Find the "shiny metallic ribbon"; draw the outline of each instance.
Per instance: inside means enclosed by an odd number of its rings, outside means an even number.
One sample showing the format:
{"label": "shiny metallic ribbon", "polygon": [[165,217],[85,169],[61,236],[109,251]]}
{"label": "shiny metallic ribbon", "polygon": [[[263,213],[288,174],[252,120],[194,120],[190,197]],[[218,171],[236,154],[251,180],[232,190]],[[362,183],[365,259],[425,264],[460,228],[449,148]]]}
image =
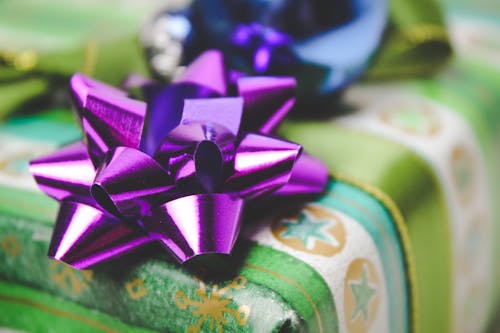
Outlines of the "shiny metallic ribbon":
{"label": "shiny metallic ribbon", "polygon": [[237,26],[235,30],[231,35],[231,42],[239,48],[246,54],[252,58],[253,70],[255,73],[262,74],[268,72],[272,72],[274,66],[274,71],[282,69],[286,72],[286,67],[297,65],[298,60],[289,49],[289,45],[292,43],[293,39],[290,35],[284,33],[270,27],[267,27],[257,22],[247,24],[241,24]]}
{"label": "shiny metallic ribbon", "polygon": [[229,254],[238,235],[243,207],[247,201],[264,195],[283,196],[300,196],[322,193],[329,174],[321,162],[303,153],[301,146],[269,135],[294,104],[295,79],[287,77],[247,77],[225,69],[222,54],[217,51],[207,51],[194,61],[175,82],[166,87],[148,83],[143,84],[148,103],[129,98],[126,92],[76,73],[70,81],[71,96],[84,133],[84,140],[67,146],[53,154],[31,161],[30,170],[41,189],[61,203],[49,250],[50,257],[82,269],[126,253],[152,241],[160,241],[181,263],[195,256],[210,253]]}

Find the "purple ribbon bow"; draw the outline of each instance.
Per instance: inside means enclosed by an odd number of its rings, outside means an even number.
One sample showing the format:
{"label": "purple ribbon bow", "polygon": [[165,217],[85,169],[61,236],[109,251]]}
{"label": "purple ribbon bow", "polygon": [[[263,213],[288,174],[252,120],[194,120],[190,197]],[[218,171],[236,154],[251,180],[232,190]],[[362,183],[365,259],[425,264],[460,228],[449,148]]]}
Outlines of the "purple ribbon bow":
{"label": "purple ribbon bow", "polygon": [[257,22],[248,24],[241,24],[237,25],[230,38],[232,43],[243,50],[251,53],[252,57],[253,69],[255,73],[262,74],[268,71],[272,64],[277,65],[282,67],[286,66],[290,66],[297,61],[288,47],[293,41],[292,37],[271,27],[267,27]]}
{"label": "purple ribbon bow", "polygon": [[[152,241],[160,241],[181,263],[200,254],[213,253],[230,254],[238,234],[244,202],[266,194],[289,196],[321,193],[327,181],[327,170],[321,162],[301,152],[301,146],[269,135],[294,104],[295,79],[284,77],[247,77],[227,74],[220,51],[207,51],[194,61],[176,81],[168,87],[150,86],[148,104],[128,97],[128,93],[76,73],[70,81],[71,94],[84,134],[84,140],[65,147],[54,154],[31,161],[30,170],[42,191],[61,202],[49,250],[49,257],[82,269],[123,254]],[[235,96],[227,97],[231,90]]]}

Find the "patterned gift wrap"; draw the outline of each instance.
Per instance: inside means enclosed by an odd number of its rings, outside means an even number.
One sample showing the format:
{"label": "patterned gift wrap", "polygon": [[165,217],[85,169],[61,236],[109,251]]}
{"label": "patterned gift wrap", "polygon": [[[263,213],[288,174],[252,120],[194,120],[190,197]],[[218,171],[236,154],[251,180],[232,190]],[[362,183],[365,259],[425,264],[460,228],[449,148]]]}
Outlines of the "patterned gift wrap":
{"label": "patterned gift wrap", "polygon": [[[375,187],[390,199],[385,207],[397,206],[409,236],[408,240],[411,254],[407,262],[413,300],[414,329],[418,332],[482,332],[498,308],[500,269],[498,260],[500,228],[500,173],[500,116],[498,112],[500,80],[499,46],[497,37],[500,32],[499,23],[470,17],[452,16],[452,33],[456,40],[458,54],[452,66],[436,78],[417,82],[370,86],[358,86],[348,91],[345,100],[356,112],[339,117],[330,122],[290,123],[282,131],[292,139],[302,143],[305,147],[328,163],[334,176]],[[326,137],[330,138],[328,146],[317,144]]]}
{"label": "patterned gift wrap", "polygon": [[27,161],[78,138],[80,134],[67,114],[57,110],[28,118],[15,118],[0,128],[0,326],[18,330],[55,332],[66,326],[68,331],[143,332],[395,332],[482,332],[487,327],[499,298],[500,265],[493,254],[498,253],[499,221],[500,116],[496,109],[500,102],[500,68],[491,54],[498,54],[499,46],[483,32],[498,28],[458,20],[456,28],[476,37],[460,43],[460,55],[451,67],[435,79],[387,86],[373,85],[358,86],[348,91],[345,101],[355,112],[322,122],[288,122],[281,132],[300,143],[330,166],[332,177],[324,197],[281,215],[273,215],[261,222],[247,221],[231,261],[221,263],[221,273],[214,276],[205,271],[180,267],[154,247],[91,270],[79,271],[45,258],[57,203],[39,193],[27,172]]}
{"label": "patterned gift wrap", "polygon": [[55,322],[73,320],[73,324],[109,331],[132,330],[157,331],[221,332],[234,330],[244,332],[277,332],[281,329],[292,331],[331,332],[350,330],[396,332],[408,331],[409,311],[403,252],[391,216],[382,204],[366,192],[342,181],[331,181],[326,195],[316,202],[308,204],[299,212],[253,225],[247,224],[246,237],[237,246],[234,256],[234,267],[215,279],[204,277],[203,273],[184,270],[153,249],[134,257],[128,256],[105,267],[80,272],[45,257],[56,209],[54,203],[34,190],[33,182],[26,172],[27,158],[52,150],[58,144],[79,136],[75,126],[65,122],[60,112],[55,111],[41,116],[12,121],[2,127],[1,137],[2,147],[9,147],[2,152],[2,182],[11,184],[1,190],[0,242],[2,246],[0,275],[6,282],[0,292],[2,304],[11,304],[26,311],[31,308],[34,318],[61,317],[57,321],[35,320],[22,321],[15,315],[18,311],[6,312],[1,319],[2,325],[35,331],[50,329]]}

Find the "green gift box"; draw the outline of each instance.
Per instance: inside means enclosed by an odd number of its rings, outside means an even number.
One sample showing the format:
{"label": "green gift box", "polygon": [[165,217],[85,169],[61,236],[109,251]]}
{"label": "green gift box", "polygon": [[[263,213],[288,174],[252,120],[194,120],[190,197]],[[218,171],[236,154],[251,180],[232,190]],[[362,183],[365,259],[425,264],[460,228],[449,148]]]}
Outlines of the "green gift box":
{"label": "green gift box", "polygon": [[[213,332],[239,331],[244,332],[271,332],[288,331],[339,332],[344,305],[349,309],[348,320],[353,316],[353,327],[376,327],[388,331],[400,332],[408,329],[409,309],[403,252],[391,216],[377,199],[349,183],[338,180],[329,183],[328,195],[300,209],[270,217],[272,221],[254,224],[248,223],[230,261],[222,272],[213,276],[181,267],[162,252],[152,248],[91,270],[79,271],[46,258],[46,252],[57,207],[55,202],[37,192],[26,170],[28,156],[43,154],[61,143],[71,141],[80,135],[74,123],[68,121],[66,114],[57,110],[34,117],[13,119],[1,128],[2,142],[9,142],[10,149],[3,152],[2,180],[5,185],[0,192],[0,242],[2,246],[0,276],[5,283],[0,292],[0,299],[6,307],[24,308],[28,317],[45,318],[56,316],[57,320],[20,320],[16,315],[18,311],[5,313],[0,319],[0,325],[33,331],[48,330],[60,322],[71,322],[71,327],[85,326],[89,329],[113,330]],[[345,284],[346,292],[345,301],[332,291]],[[358,242],[366,245],[357,250]]]}
{"label": "green gift box", "polygon": [[246,221],[232,258],[220,263],[222,269],[217,274],[180,266],[154,246],[90,270],[78,271],[46,258],[46,252],[58,204],[41,194],[27,172],[27,161],[81,137],[77,127],[65,110],[54,110],[29,117],[14,117],[0,128],[0,326],[29,331],[57,331],[154,332],[423,332],[484,331],[494,312],[499,294],[500,265],[495,261],[500,233],[499,215],[500,119],[496,109],[500,102],[496,89],[500,86],[500,67],[493,55],[499,48],[488,38],[500,30],[497,25],[483,23],[480,28],[469,20],[456,18],[453,30],[476,36],[457,43],[459,54],[450,68],[434,79],[386,85],[357,85],[346,93],[345,102],[352,111],[326,121],[288,122],[280,129],[283,135],[304,145],[308,151],[324,160],[330,169],[332,177],[324,196],[315,201],[270,215],[265,221]]}
{"label": "green gift box", "polygon": [[[288,123],[283,129],[283,134],[303,144],[307,150],[324,160],[328,164],[333,175],[356,180],[363,186],[373,186],[390,200],[385,207],[397,206],[408,234],[408,245],[411,249],[407,262],[413,300],[414,330],[418,332],[481,332],[498,309],[499,281],[499,264],[495,254],[499,254],[500,180],[500,116],[498,112],[500,79],[499,46],[497,38],[500,26],[497,20],[459,15],[454,15],[449,17],[457,54],[452,65],[433,79],[373,85],[359,85],[348,91],[344,101],[354,112],[337,117],[330,122]],[[328,137],[328,145],[318,144]]]}

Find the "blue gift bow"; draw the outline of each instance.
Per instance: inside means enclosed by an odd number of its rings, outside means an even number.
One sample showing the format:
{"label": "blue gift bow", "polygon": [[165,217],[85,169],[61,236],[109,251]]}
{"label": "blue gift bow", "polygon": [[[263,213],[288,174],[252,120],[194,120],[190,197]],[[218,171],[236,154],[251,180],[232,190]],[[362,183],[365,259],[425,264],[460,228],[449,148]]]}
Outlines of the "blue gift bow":
{"label": "blue gift bow", "polygon": [[[243,14],[231,11],[242,1],[232,0],[195,0],[189,9],[171,14],[186,17],[191,23],[190,32],[185,41],[184,56],[186,63],[206,49],[215,48],[222,50],[233,68],[241,68],[262,74],[295,75],[298,63],[306,68],[307,75],[311,77],[316,76],[314,84],[301,84],[301,78],[297,77],[300,89],[314,91],[315,95],[327,95],[340,90],[363,74],[381,41],[388,17],[388,0],[353,0],[347,1],[353,11],[350,19],[328,30],[305,37],[295,39],[291,36],[292,42],[287,46],[279,43],[268,48],[272,52],[278,49],[285,57],[289,70],[283,70],[283,66],[279,66],[279,72],[272,71],[276,66],[263,66],[256,70],[254,64],[256,54],[250,54],[245,57],[240,56],[242,52],[256,52],[263,49],[259,46],[243,49],[234,43],[232,37],[238,27],[260,24],[263,32],[269,31],[287,36],[287,33],[272,28],[265,7],[278,2],[274,0],[270,1],[255,0],[245,1],[253,6],[249,13],[245,13],[247,22],[241,22],[236,16]],[[268,42],[265,35],[260,37],[264,44]]]}

